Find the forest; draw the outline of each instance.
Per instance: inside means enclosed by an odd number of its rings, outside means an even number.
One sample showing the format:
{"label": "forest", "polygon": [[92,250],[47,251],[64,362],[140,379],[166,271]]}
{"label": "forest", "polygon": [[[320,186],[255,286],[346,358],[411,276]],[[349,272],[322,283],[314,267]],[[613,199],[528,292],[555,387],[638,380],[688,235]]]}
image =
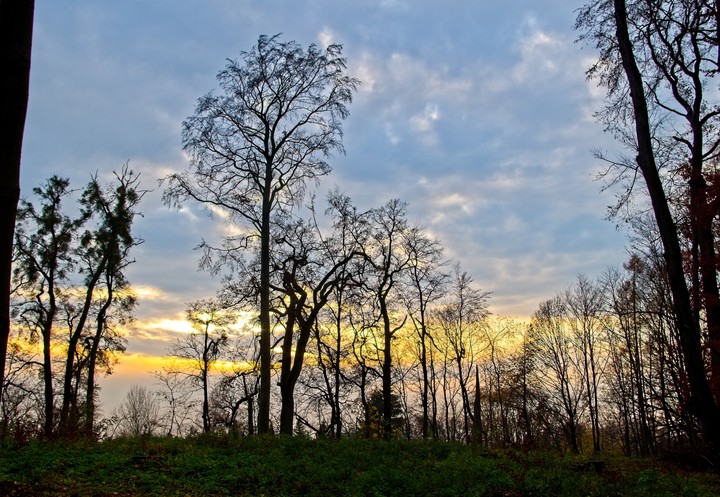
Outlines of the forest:
{"label": "forest", "polygon": [[[596,462],[608,457],[665,458],[690,462],[694,468],[717,468],[720,458],[720,295],[717,248],[720,211],[718,72],[720,68],[720,12],[717,0],[593,0],[578,11],[575,28],[581,42],[599,53],[586,75],[605,91],[604,108],[595,116],[626,152],[617,157],[597,149],[602,186],[617,197],[609,215],[628,232],[627,259],[621,268],[598,268],[598,276],[577,275],[526,319],[491,315],[492,289],[481,288],[457,260],[448,259],[442,240],[413,219],[411,206],[399,197],[365,210],[338,188],[319,198],[314,188],[331,174],[333,157],[343,153],[343,126],[361,82],[349,74],[340,44],[302,46],[279,35],[258,37],[256,44],[218,72],[216,89],[198,98],[194,113],[182,123],[182,145],[188,168],[158,179],[166,207],[174,210],[190,204],[204,207],[225,236],[201,240],[199,266],[219,280],[217,294],[187,304],[186,319],[193,329],[168,345],[166,362],[154,373],[156,389],[135,385],[115,410],[101,415],[97,391],[124,353],[139,298],[126,274],[143,240],[132,229],[149,189],[128,162],[117,169],[109,183],[95,175],[81,188],[53,175],[20,199],[18,178],[27,93],[33,2],[2,1],[0,12],[2,66],[14,74],[2,83],[4,130],[2,159],[3,310],[0,346],[0,436],[2,446],[19,447],[43,441],[145,440],[136,468],[147,469],[157,462],[146,443],[153,437],[205,440],[211,448],[222,438],[250,446],[254,437],[282,452],[289,439],[266,441],[278,434],[300,439],[419,443],[408,447],[468,446],[482,454],[568,454]],[[537,489],[513,487],[511,493],[475,490],[484,495],[546,495]]]}

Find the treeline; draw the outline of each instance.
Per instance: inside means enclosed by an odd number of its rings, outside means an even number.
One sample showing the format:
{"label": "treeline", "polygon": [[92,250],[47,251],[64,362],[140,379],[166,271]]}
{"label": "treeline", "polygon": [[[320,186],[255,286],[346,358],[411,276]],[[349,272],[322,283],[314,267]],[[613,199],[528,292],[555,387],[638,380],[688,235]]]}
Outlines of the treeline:
{"label": "treeline", "polygon": [[[361,256],[348,263],[307,334],[289,324],[298,319],[291,303],[303,297],[317,303],[316,286],[286,268],[276,274],[278,286],[283,278],[286,289],[275,296],[274,340],[276,349],[273,378],[280,387],[273,392],[271,426],[283,433],[339,438],[345,436],[423,438],[477,443],[490,448],[546,449],[584,453],[605,451],[637,456],[702,449],[689,391],[663,263],[655,243],[638,250],[621,270],[609,269],[595,280],[580,275],[574,284],[541,304],[528,323],[487,314],[488,294],[479,290],[458,265],[448,268],[441,258],[416,260],[408,257],[422,231],[399,221],[395,240],[383,239],[394,249],[393,261],[411,261],[393,273],[393,286],[386,295],[392,307],[385,320],[373,282],[380,273]],[[172,349],[175,356],[190,360],[157,372],[158,388],[154,393],[136,387],[115,414],[113,433],[188,435],[203,430],[255,434],[255,400],[259,378],[256,340],[253,331],[236,327],[232,311],[205,300],[188,307],[188,318],[196,324],[196,332],[179,340]],[[384,385],[390,379],[390,432],[386,431]],[[440,255],[440,245],[423,236],[434,257]],[[314,259],[318,267],[334,267],[330,258]],[[313,259],[305,252],[301,257],[311,268]],[[302,313],[314,312],[310,305]]]}

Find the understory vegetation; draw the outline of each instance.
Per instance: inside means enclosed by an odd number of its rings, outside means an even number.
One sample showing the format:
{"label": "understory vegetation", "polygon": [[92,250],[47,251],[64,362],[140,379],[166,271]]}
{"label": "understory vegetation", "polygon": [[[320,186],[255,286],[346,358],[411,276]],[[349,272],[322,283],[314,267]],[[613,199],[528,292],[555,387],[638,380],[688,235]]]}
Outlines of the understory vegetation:
{"label": "understory vegetation", "polygon": [[687,463],[662,459],[607,458],[593,459],[545,452],[489,451],[457,443],[394,440],[390,441],[353,438],[335,440],[298,437],[240,437],[205,435],[194,438],[123,438],[97,442],[33,442],[21,447],[5,446],[0,449],[0,495],[9,496],[187,496],[283,496],[287,495],[332,496],[456,496],[711,496],[720,494],[720,478],[717,474],[697,471]]}

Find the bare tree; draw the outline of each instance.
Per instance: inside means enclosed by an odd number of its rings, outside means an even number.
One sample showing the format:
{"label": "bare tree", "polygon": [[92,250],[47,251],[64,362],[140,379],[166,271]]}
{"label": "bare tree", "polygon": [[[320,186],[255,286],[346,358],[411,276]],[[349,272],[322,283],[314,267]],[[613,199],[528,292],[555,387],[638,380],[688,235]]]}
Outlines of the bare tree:
{"label": "bare tree", "polygon": [[163,402],[160,406],[160,418],[164,427],[164,431],[167,436],[185,436],[193,429],[191,415],[192,411],[196,408],[196,403],[193,397],[193,390],[189,384],[188,377],[182,374],[180,366],[176,364],[170,364],[152,373],[162,388],[156,393]]}
{"label": "bare tree", "polygon": [[[699,322],[687,283],[677,221],[673,216],[667,185],[663,180],[662,169],[671,160],[674,143],[684,145],[690,156],[689,179],[691,240],[696,271],[695,295],[703,295],[712,348],[720,333],[720,301],[717,297],[717,282],[713,233],[709,230],[716,215],[706,211],[707,179],[703,177],[703,163],[717,160],[718,142],[716,135],[708,140],[703,138],[706,131],[717,132],[718,108],[702,101],[706,79],[717,76],[717,57],[709,57],[717,48],[717,14],[711,11],[718,6],[701,1],[680,2],[652,0],[596,0],[581,9],[576,26],[601,49],[600,59],[589,71],[589,76],[597,76],[608,92],[609,110],[606,121],[636,154],[635,163],[623,162],[623,169],[631,171],[634,179],[640,174],[644,180],[662,244],[677,328],[680,336],[685,366],[693,398],[691,408],[699,420],[703,437],[712,459],[720,458],[720,429],[716,421],[720,416],[720,409],[705,371]],[[658,132],[664,123],[670,131],[669,142]],[[657,111],[665,115],[654,121]],[[716,355],[719,373],[720,355]],[[683,120],[686,127],[681,131]]]}
{"label": "bare tree", "polygon": [[225,309],[220,302],[212,300],[198,300],[188,305],[186,312],[187,319],[195,331],[179,338],[174,342],[170,350],[170,355],[188,361],[187,367],[181,366],[178,372],[182,375],[186,376],[195,389],[200,391],[202,398],[202,428],[204,432],[208,432],[212,429],[210,415],[210,374],[217,360],[221,357],[228,342],[228,327],[235,319],[234,314]]}
{"label": "bare tree", "polygon": [[421,383],[422,433],[423,438],[429,438],[431,429],[431,406],[430,397],[432,368],[430,348],[434,347],[431,331],[431,305],[437,302],[443,296],[447,285],[448,275],[441,270],[444,264],[442,257],[443,249],[439,241],[427,235],[419,228],[412,228],[407,241],[408,252],[411,258],[408,274],[408,284],[403,296],[413,328],[417,336],[417,355],[421,372]]}
{"label": "bare tree", "polygon": [[154,435],[160,425],[159,406],[156,396],[144,387],[136,385],[133,385],[128,392],[122,404],[117,408],[115,416],[117,417],[119,430],[120,434],[124,436],[149,436]]}
{"label": "bare tree", "polygon": [[[271,220],[273,212],[290,209],[301,200],[307,183],[329,173],[331,168],[327,161],[333,152],[342,151],[341,123],[348,115],[347,106],[359,82],[345,74],[345,60],[341,56],[341,46],[333,44],[322,50],[311,44],[305,52],[296,42],[281,42],[278,36],[261,36],[255,48],[241,54],[241,62],[232,61],[217,75],[222,95],[208,94],[199,100],[195,114],[183,123],[183,145],[190,157],[190,171],[167,176],[168,187],[163,194],[166,203],[176,205],[192,200],[226,212],[228,221],[250,228],[243,235],[226,238],[222,248],[215,252],[221,265],[224,254],[246,248],[252,240],[259,240],[260,268],[260,351],[261,379],[258,410],[258,429],[261,434],[269,432],[271,371],[271,300],[270,296]],[[215,251],[207,244],[208,253]]]}
{"label": "bare tree", "polygon": [[580,352],[574,345],[567,321],[565,304],[560,296],[556,297],[542,303],[533,316],[531,327],[529,332],[534,354],[540,366],[534,371],[539,381],[547,388],[555,421],[559,423],[572,452],[580,453],[580,420],[584,404],[583,399],[585,395],[585,381],[581,364]]}
{"label": "bare tree", "polygon": [[470,439],[473,405],[469,390],[477,357],[484,345],[481,345],[481,326],[488,315],[487,304],[489,297],[489,293],[480,291],[472,286],[473,279],[456,264],[453,271],[452,283],[447,302],[436,311],[435,318],[441,327],[449,348],[450,358],[454,363],[457,373],[457,378],[462,401],[463,434],[465,439]]}

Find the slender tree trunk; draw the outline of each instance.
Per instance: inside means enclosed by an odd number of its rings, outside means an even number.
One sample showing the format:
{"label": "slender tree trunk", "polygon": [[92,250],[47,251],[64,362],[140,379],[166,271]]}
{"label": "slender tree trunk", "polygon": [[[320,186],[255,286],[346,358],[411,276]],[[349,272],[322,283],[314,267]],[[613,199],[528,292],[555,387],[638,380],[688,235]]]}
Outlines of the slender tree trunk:
{"label": "slender tree trunk", "polygon": [[211,428],[209,410],[209,377],[210,361],[211,361],[209,352],[212,345],[209,335],[210,329],[209,330],[210,324],[205,322],[204,335],[204,339],[201,376],[203,400],[202,410],[203,430],[205,433],[209,433]]}
{"label": "slender tree trunk", "polygon": [[0,392],[2,392],[5,381],[5,370],[7,350],[10,331],[10,294],[12,257],[17,207],[20,195],[20,167],[22,146],[29,94],[29,86],[34,10],[34,0],[1,0],[0,5],[0,82],[0,127],[1,131],[0,136]]}
{"label": "slender tree trunk", "polygon": [[75,360],[79,341],[83,333],[92,302],[93,293],[99,279],[105,269],[106,257],[104,257],[99,267],[93,275],[88,284],[82,310],[75,327],[71,332],[66,353],[65,369],[63,383],[63,398],[60,416],[60,432],[62,436],[71,436],[77,427],[75,426],[70,426],[70,415],[71,405],[77,404],[77,389],[73,389],[73,378],[76,374],[76,370]]}
{"label": "slender tree trunk", "polygon": [[421,310],[421,357],[422,379],[422,391],[421,395],[422,409],[422,435],[423,439],[427,439],[429,435],[429,380],[427,358],[427,333],[424,316],[424,311]]}
{"label": "slender tree trunk", "polygon": [[94,430],[95,410],[95,373],[97,365],[97,358],[99,350],[99,345],[105,329],[105,323],[107,311],[113,300],[113,290],[111,285],[109,285],[107,298],[100,310],[96,319],[96,331],[93,338],[88,358],[88,370],[86,394],[85,430],[87,434],[92,434]]}
{"label": "slender tree trunk", "polygon": [[481,394],[478,366],[475,367],[475,394],[473,406],[473,424],[472,437],[473,443],[479,446],[483,447],[483,436],[482,417]]}
{"label": "slender tree trunk", "polygon": [[651,201],[664,250],[665,265],[667,270],[684,360],[692,395],[691,407],[700,422],[704,440],[711,447],[713,460],[720,456],[720,425],[716,422],[720,417],[720,411],[714,399],[705,373],[700,338],[700,330],[695,326],[690,298],[685,279],[682,256],[677,232],[658,171],[652,146],[652,136],[642,77],[637,65],[628,29],[625,0],[614,0],[614,13],[616,25],[616,36],[625,74],[628,81],[634,112],[638,150],[637,162],[642,172]]}
{"label": "slender tree trunk", "polygon": [[341,323],[342,305],[342,291],[341,289],[338,299],[338,320],[336,324],[336,357],[333,365],[334,367],[334,375],[333,410],[335,433],[335,438],[339,440],[342,435],[342,422],[340,400],[340,394],[341,366],[340,362],[342,342],[342,327]]}
{"label": "slender tree trunk", "polygon": [[248,435],[255,435],[255,422],[254,396],[250,396],[248,399],[248,406],[247,410],[248,416]]}
{"label": "slender tree trunk", "polygon": [[270,296],[270,237],[271,185],[272,179],[270,167],[266,173],[266,182],[262,208],[261,245],[260,316],[260,386],[258,396],[258,415],[257,428],[259,435],[270,433],[270,420],[271,362]]}
{"label": "slender tree trunk", "polygon": [[392,358],[391,354],[392,338],[392,333],[389,314],[384,298],[380,298],[380,303],[384,332],[384,348],[383,353],[382,376],[383,408],[383,437],[389,440],[392,436]]}

